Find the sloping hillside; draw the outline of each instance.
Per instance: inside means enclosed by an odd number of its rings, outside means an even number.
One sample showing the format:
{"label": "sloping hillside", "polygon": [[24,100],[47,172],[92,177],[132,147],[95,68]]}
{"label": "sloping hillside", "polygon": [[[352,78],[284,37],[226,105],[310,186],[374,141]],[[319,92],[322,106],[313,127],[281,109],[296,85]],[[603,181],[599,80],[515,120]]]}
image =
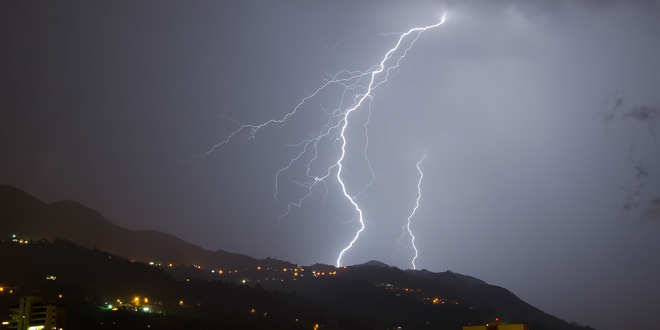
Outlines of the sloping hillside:
{"label": "sloping hillside", "polygon": [[[330,265],[317,264],[300,268],[288,262],[274,259],[257,260],[248,256],[221,251],[211,252],[170,235],[153,231],[132,231],[114,225],[97,212],[76,202],[64,201],[47,204],[20,190],[7,186],[0,186],[0,215],[3,225],[0,229],[0,235],[6,238],[13,233],[34,240],[43,239],[64,239],[87,248],[96,249],[129,259],[147,262],[155,260],[164,263],[171,263],[185,267],[157,267],[170,273],[158,279],[165,282],[185,279],[207,283],[218,281],[251,284],[274,291],[286,292],[318,304],[318,310],[334,312],[338,320],[353,320],[358,323],[377,322],[386,327],[401,322],[422,329],[428,324],[442,324],[452,329],[468,322],[480,322],[500,317],[506,320],[530,324],[534,330],[573,330],[582,329],[533,307],[507,290],[472,277],[451,272],[436,273],[425,271],[403,270],[375,261],[349,267],[336,268]],[[67,260],[68,251],[82,251],[77,248],[70,250],[60,243],[55,246],[44,244],[34,246],[35,256],[43,256],[55,251],[51,262],[32,265],[36,269],[58,269],[62,272],[83,267],[79,260]],[[119,280],[109,280],[108,286],[115,290],[143,275],[128,275]],[[5,259],[15,258],[12,264],[18,265],[26,261],[13,254],[25,252],[8,244]],[[29,272],[24,275],[15,274],[14,281],[32,276],[35,282],[45,275]],[[77,277],[81,287],[85,285],[84,277]],[[202,269],[188,267],[192,264],[203,265]],[[92,271],[89,278],[101,278]],[[89,286],[93,288],[101,286],[100,282]],[[215,272],[219,268],[224,268],[226,272]]]}
{"label": "sloping hillside", "polygon": [[52,240],[57,238],[69,240],[85,247],[100,249],[127,258],[142,261],[154,261],[177,264],[198,264],[210,267],[241,267],[255,263],[255,259],[248,256],[222,251],[210,251],[184,241],[172,235],[154,231],[134,231],[117,226],[106,219],[98,212],[73,201],[60,201],[49,204],[39,200],[25,192],[7,185],[0,185],[0,215],[3,225],[0,229],[0,237],[7,237],[14,233],[34,240],[44,238]]}

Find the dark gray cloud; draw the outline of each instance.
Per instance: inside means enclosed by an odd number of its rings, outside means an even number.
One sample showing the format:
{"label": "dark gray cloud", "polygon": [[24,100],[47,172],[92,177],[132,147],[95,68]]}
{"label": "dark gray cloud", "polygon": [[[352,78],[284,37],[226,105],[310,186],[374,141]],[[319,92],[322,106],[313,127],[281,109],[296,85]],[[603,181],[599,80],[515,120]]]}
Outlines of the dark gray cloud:
{"label": "dark gray cloud", "polygon": [[656,107],[648,106],[636,106],[622,116],[625,118],[641,121],[649,121],[656,120],[660,115],[660,108]]}
{"label": "dark gray cloud", "polygon": [[639,208],[640,205],[644,196],[644,192],[645,188],[648,183],[649,172],[642,162],[638,162],[637,164],[633,166],[634,176],[634,181],[632,184],[631,190],[628,194],[625,200],[623,207],[624,211],[629,212]]}
{"label": "dark gray cloud", "polygon": [[607,109],[606,110],[603,115],[603,120],[606,121],[611,121],[615,119],[620,113],[623,109],[624,103],[623,97],[619,96],[617,96],[611,106]]}
{"label": "dark gray cloud", "polygon": [[651,201],[650,206],[648,211],[649,217],[653,220],[660,221],[660,199],[656,199]]}

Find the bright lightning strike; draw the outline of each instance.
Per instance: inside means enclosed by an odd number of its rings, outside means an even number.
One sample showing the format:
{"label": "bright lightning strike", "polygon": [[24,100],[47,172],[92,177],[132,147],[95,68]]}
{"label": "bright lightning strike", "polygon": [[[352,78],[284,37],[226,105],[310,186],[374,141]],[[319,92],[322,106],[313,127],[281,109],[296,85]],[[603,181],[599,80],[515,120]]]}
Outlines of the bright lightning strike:
{"label": "bright lightning strike", "polygon": [[414,207],[407,219],[407,230],[411,239],[411,244],[414,251],[414,255],[411,260],[411,264],[414,270],[417,270],[415,262],[418,257],[418,250],[415,244],[415,237],[411,228],[412,219],[420,205],[420,201],[422,192],[422,188],[421,188],[424,175],[421,166],[422,163],[426,157],[425,153],[420,160],[416,163],[416,167],[419,175],[419,178],[417,186],[417,195]]}
{"label": "bright lightning strike", "polygon": [[365,228],[365,224],[363,216],[363,212],[357,203],[347,191],[345,184],[342,179],[341,175],[343,168],[343,162],[346,152],[347,141],[344,133],[348,124],[348,120],[351,113],[359,108],[366,99],[371,96],[376,76],[385,70],[385,63],[390,57],[400,46],[404,39],[410,35],[416,32],[420,33],[430,29],[438,27],[444,23],[446,19],[446,14],[443,14],[441,21],[435,24],[423,27],[417,27],[409,30],[401,35],[394,47],[387,51],[376,70],[371,72],[371,78],[368,85],[367,90],[355,105],[347,110],[344,114],[343,126],[340,132],[341,142],[341,153],[339,158],[334,166],[339,167],[336,176],[345,197],[351,204],[357,212],[359,217],[360,227],[350,242],[339,254],[336,263],[336,267],[341,267],[342,258],[345,253],[352,248]]}
{"label": "bright lightning strike", "polygon": [[[312,195],[316,186],[321,182],[325,187],[325,180],[334,173],[343,195],[357,214],[360,226],[347,246],[340,251],[336,261],[336,266],[340,268],[344,254],[352,248],[366,227],[362,210],[354,198],[365,190],[372,184],[374,177],[374,172],[366,153],[368,148],[368,133],[367,129],[371,116],[371,103],[374,91],[388,81],[391,72],[399,67],[402,61],[424,31],[436,28],[445,23],[447,17],[445,12],[438,23],[426,26],[412,28],[400,35],[395,45],[385,53],[379,64],[366,71],[343,71],[329,78],[310,94],[303,98],[288,112],[278,119],[271,119],[262,123],[241,125],[224,139],[212,146],[205,154],[207,156],[232,141],[235,137],[244,132],[248,132],[248,139],[252,139],[263,129],[273,126],[283,126],[300,111],[302,111],[309,101],[332,86],[344,87],[342,95],[336,108],[328,114],[328,121],[316,134],[288,147],[299,150],[275,174],[274,181],[275,185],[274,198],[278,200],[280,180],[280,176],[291,169],[295,163],[302,163],[305,167],[304,180],[294,182],[305,189],[304,195],[297,200],[287,203],[287,210],[280,218],[285,217],[295,208],[301,207],[303,202]],[[348,142],[346,134],[351,114],[363,106],[366,101],[369,105],[369,113],[364,124],[365,136],[364,157],[372,176],[366,187],[356,194],[350,194],[342,177]],[[318,147],[324,141],[339,142],[339,156],[335,161],[325,166],[321,175],[315,175],[313,167],[318,160]],[[352,93],[353,99],[346,101],[346,95]],[[352,106],[345,106],[345,102],[352,102]],[[394,57],[393,63],[387,64]]]}

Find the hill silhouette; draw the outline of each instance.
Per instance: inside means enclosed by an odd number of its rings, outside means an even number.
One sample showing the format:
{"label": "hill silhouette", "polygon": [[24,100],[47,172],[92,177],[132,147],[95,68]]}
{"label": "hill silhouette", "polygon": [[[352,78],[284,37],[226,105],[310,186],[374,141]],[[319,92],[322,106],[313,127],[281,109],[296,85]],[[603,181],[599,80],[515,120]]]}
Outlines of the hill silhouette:
{"label": "hill silhouette", "polygon": [[69,240],[84,247],[100,249],[126,258],[141,261],[155,261],[188,265],[193,264],[206,265],[210,267],[242,267],[256,263],[252,257],[220,250],[210,251],[182,240],[172,235],[150,230],[129,230],[118,226],[105,219],[100,213],[74,201],[60,201],[48,204],[19,189],[5,185],[0,185],[0,216],[4,224],[0,229],[0,237],[6,237],[11,234],[17,234],[34,239],[60,239]]}
{"label": "hill silhouette", "polygon": [[[225,293],[214,287],[228,288],[215,283],[265,290],[264,297],[257,295],[243,302],[248,305],[281,298],[278,304],[268,305],[269,311],[277,311],[285,319],[291,319],[300,309],[324,322],[326,328],[349,329],[391,328],[398,324],[406,324],[406,329],[425,329],[438,328],[459,329],[461,325],[479,323],[499,318],[507,321],[528,323],[533,330],[569,330],[586,329],[548,314],[528,304],[504,288],[494,286],[476,278],[448,271],[437,273],[424,270],[404,270],[375,261],[348,267],[336,268],[330,265],[316,264],[304,267],[276,259],[259,259],[223,251],[209,251],[170,235],[153,231],[131,231],[113,224],[95,211],[75,202],[64,201],[47,204],[18,189],[0,185],[0,217],[3,221],[0,237],[7,237],[14,233],[32,240],[46,239],[53,241],[60,239],[72,242],[41,243],[18,249],[8,243],[2,253],[3,260],[12,260],[14,272],[6,279],[28,288],[43,280],[43,269],[54,269],[69,276],[67,285],[97,296],[126,295],[146,290],[155,295],[167,296],[170,302],[188,291],[169,292],[192,282],[201,287],[194,299],[206,306],[218,306],[216,299],[224,300]],[[151,267],[144,263],[155,260],[175,266]],[[108,257],[119,266],[108,268]],[[85,268],[83,276],[73,270]],[[289,308],[277,307],[279,303],[295,307]],[[208,322],[215,325],[211,311]],[[105,272],[117,273],[111,276]]]}

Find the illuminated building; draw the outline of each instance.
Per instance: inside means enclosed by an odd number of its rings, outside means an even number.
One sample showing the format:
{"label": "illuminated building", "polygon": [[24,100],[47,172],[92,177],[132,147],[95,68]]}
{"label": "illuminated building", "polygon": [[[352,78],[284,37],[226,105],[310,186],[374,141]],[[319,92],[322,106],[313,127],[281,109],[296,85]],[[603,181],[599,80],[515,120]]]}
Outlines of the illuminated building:
{"label": "illuminated building", "polygon": [[469,326],[463,326],[462,329],[465,330],[529,330],[526,324],[505,324],[498,321],[497,317],[495,322],[490,322],[483,325]]}
{"label": "illuminated building", "polygon": [[63,313],[54,305],[44,303],[42,299],[38,297],[26,296],[28,297],[20,297],[19,305],[10,309],[10,318],[9,329],[26,330],[42,330],[58,329],[57,324]]}

